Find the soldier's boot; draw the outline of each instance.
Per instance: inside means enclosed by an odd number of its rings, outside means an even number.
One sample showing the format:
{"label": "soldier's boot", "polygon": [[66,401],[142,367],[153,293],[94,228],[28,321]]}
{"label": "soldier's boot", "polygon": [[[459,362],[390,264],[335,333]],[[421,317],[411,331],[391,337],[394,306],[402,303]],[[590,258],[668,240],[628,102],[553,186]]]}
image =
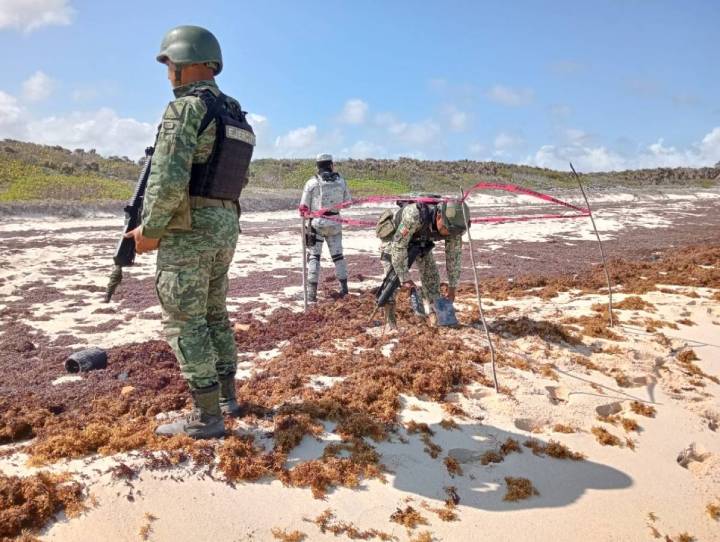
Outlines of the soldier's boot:
{"label": "soldier's boot", "polygon": [[237,417],[242,414],[242,409],[238,403],[236,398],[235,377],[234,373],[229,375],[219,376],[220,394],[219,402],[222,413],[230,416]]}
{"label": "soldier's boot", "polygon": [[310,282],[308,284],[308,289],[307,296],[308,302],[316,302],[317,300],[317,291],[318,283]]}
{"label": "soldier's boot", "polygon": [[339,295],[341,298],[346,296],[349,292],[348,287],[348,283],[347,279],[339,279],[340,286]]}
{"label": "soldier's boot", "polygon": [[389,330],[397,330],[397,324],[395,308],[395,303],[387,303],[383,308],[384,312],[385,320],[386,325]]}
{"label": "soldier's boot", "polygon": [[172,423],[160,425],[156,430],[156,434],[163,436],[169,436],[181,434],[185,434],[195,439],[202,439],[219,438],[225,436],[224,422],[219,403],[219,384],[210,386],[192,391],[194,410],[186,416]]}

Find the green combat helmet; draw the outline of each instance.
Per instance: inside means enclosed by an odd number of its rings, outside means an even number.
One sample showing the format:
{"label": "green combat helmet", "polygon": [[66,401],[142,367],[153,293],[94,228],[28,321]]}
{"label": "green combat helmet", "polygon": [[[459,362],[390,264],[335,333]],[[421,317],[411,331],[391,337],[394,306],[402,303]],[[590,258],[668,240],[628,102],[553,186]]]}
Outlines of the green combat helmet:
{"label": "green combat helmet", "polygon": [[169,60],[178,67],[193,64],[212,64],[216,75],[220,73],[223,67],[221,50],[218,40],[211,32],[201,27],[185,25],[174,28],[167,32],[162,41],[160,51],[156,58],[159,62],[164,64]]}
{"label": "green combat helmet", "polygon": [[[469,209],[466,203],[454,200],[444,201],[438,206],[441,214],[441,218],[444,225],[448,230],[452,236],[461,235],[466,231],[469,226],[469,218],[470,216]],[[468,217],[468,222],[464,221],[466,216]]]}

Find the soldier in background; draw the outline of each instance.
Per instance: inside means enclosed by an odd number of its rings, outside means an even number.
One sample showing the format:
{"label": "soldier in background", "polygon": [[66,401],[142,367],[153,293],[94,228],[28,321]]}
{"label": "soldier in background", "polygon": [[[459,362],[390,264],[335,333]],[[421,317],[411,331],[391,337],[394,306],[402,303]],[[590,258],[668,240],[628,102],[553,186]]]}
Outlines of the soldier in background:
{"label": "soldier in background", "polygon": [[[420,273],[423,299],[426,306],[426,314],[431,311],[440,295],[440,277],[432,250],[435,241],[443,240],[445,245],[445,261],[448,278],[448,299],[451,303],[455,298],[456,289],[462,269],[462,236],[468,227],[463,216],[463,203],[456,201],[439,201],[435,203],[405,203],[391,216],[395,231],[381,244],[381,259],[385,274],[393,267],[402,287],[411,290],[416,287],[410,276],[408,264],[408,248],[413,244],[422,246],[421,255],[415,260]],[[386,324],[393,330],[397,325],[394,299],[384,306]]]}
{"label": "soldier in background", "polygon": [[[343,297],[348,294],[347,275],[347,266],[343,256],[342,237],[342,225],[338,222],[327,217],[339,217],[339,211],[328,211],[321,217],[310,220],[310,232],[308,246],[308,300],[314,303],[317,299],[317,290],[320,272],[320,259],[324,242],[327,242],[328,248],[335,267],[335,274],[340,284],[339,296]],[[344,178],[334,170],[333,157],[329,154],[319,154],[316,159],[317,174],[306,182],[298,210],[302,216],[310,212],[328,208],[349,200],[351,196]]]}
{"label": "soldier in background", "polygon": [[237,415],[240,411],[235,395],[236,347],[226,308],[228,273],[239,234],[239,194],[245,185],[255,137],[238,102],[221,93],[213,78],[223,69],[220,46],[214,35],[201,27],[181,26],[169,31],[164,37],[157,60],[166,65],[176,99],[168,105],[159,128],[142,213],[142,225],[127,234],[134,238],[138,254],[159,248],[156,269],[156,289],[163,312],[164,330],[191,391],[195,409],[190,415],[175,422],[159,426],[156,431],[160,435],[186,434],[194,438],[213,438],[225,435],[222,411]]}

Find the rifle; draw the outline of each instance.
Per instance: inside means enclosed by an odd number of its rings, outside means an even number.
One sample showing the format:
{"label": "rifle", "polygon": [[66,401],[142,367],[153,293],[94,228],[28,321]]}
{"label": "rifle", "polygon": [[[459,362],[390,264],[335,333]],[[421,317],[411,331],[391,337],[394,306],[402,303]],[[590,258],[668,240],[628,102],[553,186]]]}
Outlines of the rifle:
{"label": "rifle", "polygon": [[105,294],[104,302],[108,303],[123,277],[122,267],[133,266],[136,254],[134,238],[124,238],[126,234],[139,226],[141,221],[141,211],[151,167],[152,156],[154,151],[154,147],[146,147],[145,152],[145,161],[138,178],[134,194],[124,209],[125,215],[125,224],[122,235],[117,245],[113,259],[114,265]]}
{"label": "rifle", "polygon": [[[386,305],[400,286],[400,281],[395,271],[392,267],[387,273],[381,285],[376,292],[376,306],[370,318],[372,320],[378,309]],[[428,253],[433,248],[434,244],[431,240],[417,243],[411,243],[408,248],[408,270],[412,265],[418,256],[420,257]],[[417,297],[417,292],[414,293]],[[417,304],[417,299],[414,300]]]}

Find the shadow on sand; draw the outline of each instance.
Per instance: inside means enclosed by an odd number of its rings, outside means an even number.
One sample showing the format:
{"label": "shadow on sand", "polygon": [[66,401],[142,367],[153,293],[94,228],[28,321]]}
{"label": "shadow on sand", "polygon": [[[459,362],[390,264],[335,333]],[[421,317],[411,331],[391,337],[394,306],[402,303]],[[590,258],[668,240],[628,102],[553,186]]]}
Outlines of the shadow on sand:
{"label": "shadow on sand", "polygon": [[[508,511],[521,509],[562,507],[573,503],[589,490],[616,490],[631,487],[632,479],[621,471],[608,466],[593,462],[590,458],[579,461],[538,456],[522,444],[530,438],[546,444],[549,440],[503,430],[490,426],[474,423],[449,431],[438,425],[429,425],[433,432],[432,441],[444,448],[436,460],[423,451],[424,445],[417,434],[407,436],[410,442],[405,444],[399,442],[383,443],[378,448],[382,455],[382,461],[392,473],[392,484],[396,488],[425,498],[443,500],[447,497],[444,487],[455,486],[462,505],[490,511]],[[539,492],[538,496],[515,502],[503,501],[506,491],[505,476],[528,478]],[[509,437],[521,444],[522,453],[510,453],[502,462],[482,465],[481,456],[489,450],[497,450]],[[451,477],[442,460],[449,455],[458,460],[464,475]],[[564,435],[563,441],[567,442],[581,437],[577,435]],[[624,449],[621,453],[633,453]]]}

